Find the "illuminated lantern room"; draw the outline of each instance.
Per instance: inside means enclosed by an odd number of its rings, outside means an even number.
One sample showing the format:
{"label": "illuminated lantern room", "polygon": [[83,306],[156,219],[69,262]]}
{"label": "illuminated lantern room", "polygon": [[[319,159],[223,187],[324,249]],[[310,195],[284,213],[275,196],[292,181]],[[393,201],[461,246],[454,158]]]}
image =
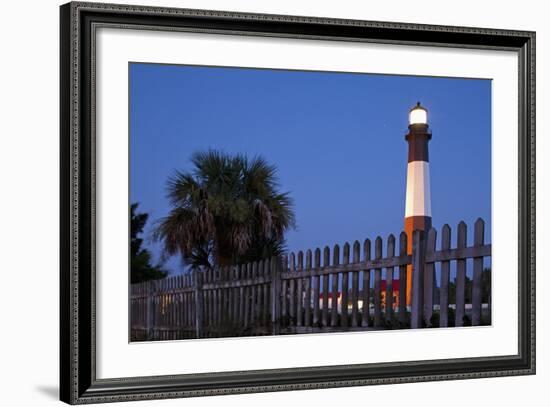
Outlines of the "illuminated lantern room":
{"label": "illuminated lantern room", "polygon": [[409,115],[409,125],[420,124],[427,125],[427,110],[422,106],[421,106],[420,102],[417,102],[417,105],[410,110]]}

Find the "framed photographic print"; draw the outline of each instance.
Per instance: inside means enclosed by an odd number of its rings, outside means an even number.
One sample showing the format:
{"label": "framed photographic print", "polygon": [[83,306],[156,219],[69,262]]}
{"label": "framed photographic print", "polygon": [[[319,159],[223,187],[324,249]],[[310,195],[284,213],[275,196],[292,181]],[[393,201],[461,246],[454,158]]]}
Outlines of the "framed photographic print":
{"label": "framed photographic print", "polygon": [[72,404],[530,374],[535,373],[535,36],[533,32],[135,6],[76,2],[61,6],[61,400]]}

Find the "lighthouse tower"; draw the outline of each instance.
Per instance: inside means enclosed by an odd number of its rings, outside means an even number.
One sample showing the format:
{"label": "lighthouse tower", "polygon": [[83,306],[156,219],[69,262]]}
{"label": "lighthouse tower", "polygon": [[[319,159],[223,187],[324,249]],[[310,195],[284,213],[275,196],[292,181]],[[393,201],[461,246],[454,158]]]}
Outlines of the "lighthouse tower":
{"label": "lighthouse tower", "polygon": [[[409,131],[405,137],[408,144],[408,157],[405,214],[405,229],[408,244],[407,250],[408,254],[412,254],[413,234],[413,230],[420,230],[427,231],[432,227],[429,164],[428,143],[432,136],[428,129],[427,114],[427,110],[418,102],[416,106],[411,109],[409,113]],[[411,305],[412,281],[412,269],[409,265],[407,269],[407,278],[406,297],[407,305]]]}

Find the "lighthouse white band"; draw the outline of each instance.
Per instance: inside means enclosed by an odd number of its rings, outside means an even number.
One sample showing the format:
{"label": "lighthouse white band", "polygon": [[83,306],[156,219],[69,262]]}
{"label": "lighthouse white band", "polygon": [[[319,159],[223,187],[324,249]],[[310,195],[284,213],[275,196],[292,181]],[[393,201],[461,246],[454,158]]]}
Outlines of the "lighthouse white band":
{"label": "lighthouse white band", "polygon": [[405,217],[418,216],[431,216],[431,199],[430,188],[429,163],[425,161],[413,161],[408,163],[407,174],[406,200]]}

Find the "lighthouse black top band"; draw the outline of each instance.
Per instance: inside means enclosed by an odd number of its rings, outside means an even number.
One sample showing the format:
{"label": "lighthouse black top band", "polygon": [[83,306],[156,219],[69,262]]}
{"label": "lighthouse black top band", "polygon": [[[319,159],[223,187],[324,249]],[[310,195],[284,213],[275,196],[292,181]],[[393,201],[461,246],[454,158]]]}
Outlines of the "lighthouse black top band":
{"label": "lighthouse black top band", "polygon": [[409,144],[408,157],[408,162],[419,161],[424,161],[429,162],[428,142],[432,136],[428,129],[428,124],[410,124],[409,127],[409,133],[405,137]]}

